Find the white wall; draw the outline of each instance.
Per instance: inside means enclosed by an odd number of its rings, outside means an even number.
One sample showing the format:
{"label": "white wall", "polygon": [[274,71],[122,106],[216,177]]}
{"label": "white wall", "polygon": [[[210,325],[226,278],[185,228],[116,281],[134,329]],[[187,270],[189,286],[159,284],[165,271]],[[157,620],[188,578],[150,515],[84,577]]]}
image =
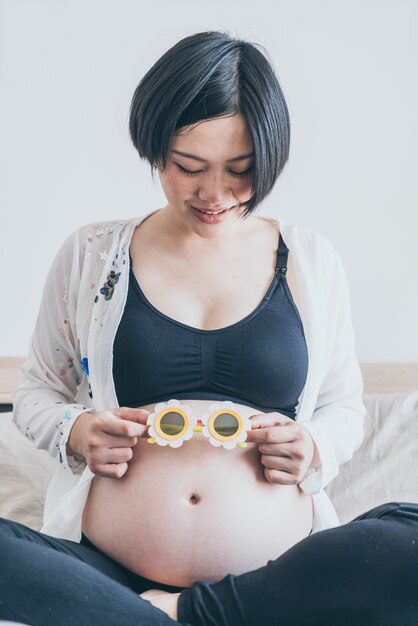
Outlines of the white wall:
{"label": "white wall", "polygon": [[148,165],[141,162],[130,144],[127,128],[129,101],[140,78],[165,50],[182,37],[201,30],[220,29],[262,44],[268,51],[278,72],[290,109],[292,124],[291,160],[260,212],[311,227],[328,236],[342,256],[350,285],[358,355],[361,361],[418,361],[417,147],[418,143],[418,1],[412,0],[197,0],[0,0],[1,35],[0,162],[0,249],[1,257],[0,356],[25,356],[48,267],[63,239],[80,224],[107,219],[131,217],[163,205],[164,197],[158,183],[151,181]]}

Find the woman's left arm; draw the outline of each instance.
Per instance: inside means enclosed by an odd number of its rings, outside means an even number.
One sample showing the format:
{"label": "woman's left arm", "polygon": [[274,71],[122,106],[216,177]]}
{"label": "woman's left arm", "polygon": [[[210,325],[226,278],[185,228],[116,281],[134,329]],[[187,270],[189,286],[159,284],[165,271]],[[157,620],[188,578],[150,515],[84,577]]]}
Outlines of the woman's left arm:
{"label": "woman's left arm", "polygon": [[351,303],[348,284],[341,258],[336,254],[334,270],[332,298],[336,298],[333,307],[333,316],[335,320],[332,345],[328,367],[321,386],[311,420],[301,423],[308,431],[316,446],[320,461],[319,467],[315,470],[311,468],[299,485],[306,494],[313,494],[318,492],[337,476],[341,464],[349,460],[360,446],[364,435],[363,425],[366,411],[362,398],[363,390],[363,380],[356,352],[355,338],[351,314]]}
{"label": "woman's left arm", "polygon": [[362,401],[363,383],[360,367],[356,355],[354,333],[351,318],[351,308],[348,284],[339,254],[335,254],[329,279],[330,323],[327,333],[330,342],[329,357],[311,420],[298,423],[279,413],[256,415],[251,419],[252,429],[247,440],[258,444],[267,480],[281,484],[298,484],[307,495],[318,493],[339,473],[339,465],[349,460],[361,444],[363,437],[363,422],[366,411]]}

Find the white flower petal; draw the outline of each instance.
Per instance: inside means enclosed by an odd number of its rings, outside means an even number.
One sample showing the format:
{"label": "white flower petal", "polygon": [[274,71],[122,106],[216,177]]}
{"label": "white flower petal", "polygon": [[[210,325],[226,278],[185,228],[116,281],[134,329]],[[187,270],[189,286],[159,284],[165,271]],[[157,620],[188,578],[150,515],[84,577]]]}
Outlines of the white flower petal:
{"label": "white flower petal", "polygon": [[201,432],[202,432],[203,435],[207,437],[210,437],[211,435],[207,427],[208,426],[204,426],[204,427]]}
{"label": "white flower petal", "polygon": [[167,407],[166,403],[162,402],[159,402],[154,408],[154,412],[155,414],[159,413],[159,412]]}
{"label": "white flower petal", "polygon": [[148,429],[148,435],[151,437],[157,437],[157,434],[153,426],[150,426]]}
{"label": "white flower petal", "polygon": [[158,445],[164,446],[168,445],[169,442],[166,440],[157,435],[156,434],[155,438]]}
{"label": "white flower petal", "polygon": [[166,406],[169,407],[173,406],[178,407],[180,406],[180,404],[179,400],[175,399],[171,399],[167,402]]}
{"label": "white flower petal", "polygon": [[181,439],[177,440],[171,441],[169,443],[169,446],[173,448],[177,448],[181,446],[183,444],[183,440]]}
{"label": "white flower petal", "polygon": [[218,403],[214,404],[212,404],[209,408],[209,413],[211,413],[217,410],[222,408],[222,404]]}
{"label": "white flower petal", "polygon": [[209,440],[212,445],[216,447],[220,447],[222,444],[222,442],[212,437],[210,437]]}
{"label": "white flower petal", "polygon": [[147,419],[147,423],[150,425],[154,425],[155,421],[156,414],[155,413],[151,413],[148,417]]}
{"label": "white flower petal", "polygon": [[232,440],[234,441],[223,442],[222,444],[225,449],[232,449],[236,447],[237,440]]}
{"label": "white flower petal", "polygon": [[207,413],[201,417],[201,422],[205,425],[207,425],[210,415],[210,413]]}

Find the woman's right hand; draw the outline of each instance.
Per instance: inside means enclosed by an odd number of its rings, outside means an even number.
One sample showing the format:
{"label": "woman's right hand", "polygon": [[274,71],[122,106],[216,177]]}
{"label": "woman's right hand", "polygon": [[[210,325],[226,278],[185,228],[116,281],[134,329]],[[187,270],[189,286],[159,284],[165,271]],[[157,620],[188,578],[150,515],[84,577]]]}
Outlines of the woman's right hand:
{"label": "woman's right hand", "polygon": [[94,413],[90,412],[80,413],[71,430],[67,445],[67,454],[78,454],[84,457],[90,470],[96,475],[111,478],[120,478],[127,472],[129,459],[130,461],[133,455],[132,449],[136,444],[139,437],[148,437],[147,419],[150,412],[144,409],[121,407]]}

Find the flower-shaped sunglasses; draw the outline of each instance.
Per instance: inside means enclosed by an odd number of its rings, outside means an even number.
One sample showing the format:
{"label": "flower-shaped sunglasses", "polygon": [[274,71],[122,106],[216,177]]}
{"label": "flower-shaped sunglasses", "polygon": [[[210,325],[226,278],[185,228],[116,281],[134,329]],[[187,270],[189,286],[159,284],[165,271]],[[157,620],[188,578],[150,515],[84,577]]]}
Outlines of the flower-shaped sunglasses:
{"label": "flower-shaped sunglasses", "polygon": [[246,447],[247,432],[251,430],[250,419],[239,414],[236,410],[233,403],[229,401],[219,402],[210,406],[207,413],[200,419],[194,416],[190,407],[181,403],[174,398],[165,403],[161,402],[156,405],[153,412],[149,416],[147,421],[149,438],[148,443],[156,443],[162,446],[168,445],[174,448],[180,447],[186,441],[192,438],[194,432],[200,432],[207,438],[212,445],[218,447],[222,446],[226,449],[232,449],[237,446]]}

